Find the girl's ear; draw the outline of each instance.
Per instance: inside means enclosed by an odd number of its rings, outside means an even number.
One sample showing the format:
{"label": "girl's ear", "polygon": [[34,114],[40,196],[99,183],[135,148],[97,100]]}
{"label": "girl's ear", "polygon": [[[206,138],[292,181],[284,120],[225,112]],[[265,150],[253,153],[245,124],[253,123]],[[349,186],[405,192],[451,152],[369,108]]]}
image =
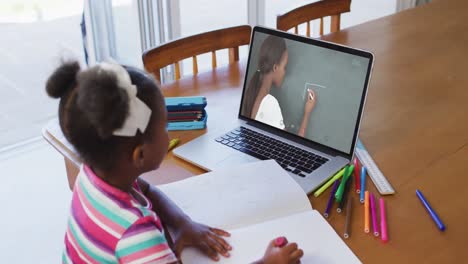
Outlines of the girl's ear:
{"label": "girl's ear", "polygon": [[278,65],[276,64],[274,64],[273,67],[273,72],[274,72],[278,69]]}
{"label": "girl's ear", "polygon": [[145,158],[144,151],[144,145],[139,145],[134,148],[132,155],[132,161],[135,167],[140,169],[143,168],[144,164],[145,164],[144,159]]}

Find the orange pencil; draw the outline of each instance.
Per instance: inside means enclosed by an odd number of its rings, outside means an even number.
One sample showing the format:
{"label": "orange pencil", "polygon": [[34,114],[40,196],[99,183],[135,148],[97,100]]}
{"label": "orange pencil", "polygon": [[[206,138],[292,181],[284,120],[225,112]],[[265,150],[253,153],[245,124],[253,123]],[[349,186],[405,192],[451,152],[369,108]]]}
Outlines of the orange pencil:
{"label": "orange pencil", "polygon": [[365,233],[369,233],[370,231],[370,224],[369,207],[369,191],[365,191],[364,211],[364,231]]}

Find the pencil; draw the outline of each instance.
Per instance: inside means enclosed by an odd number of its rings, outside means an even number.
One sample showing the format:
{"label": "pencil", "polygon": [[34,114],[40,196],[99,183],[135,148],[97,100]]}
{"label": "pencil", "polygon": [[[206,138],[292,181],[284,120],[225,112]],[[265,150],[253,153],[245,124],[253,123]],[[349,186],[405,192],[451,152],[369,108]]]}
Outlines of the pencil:
{"label": "pencil", "polygon": [[381,230],[381,238],[384,243],[386,243],[388,240],[387,230],[386,215],[385,210],[384,199],[382,198],[380,198],[380,212]]}
{"label": "pencil", "polygon": [[429,214],[433,220],[435,224],[436,224],[440,231],[444,231],[445,230],[445,226],[435,211],[429,204],[420,190],[416,190],[416,194]]}
{"label": "pencil", "polygon": [[365,166],[361,166],[361,175],[360,184],[361,188],[360,193],[360,202],[363,203],[364,203],[365,184],[366,180],[366,168]]}
{"label": "pencil", "polygon": [[359,167],[359,163],[356,157],[354,160],[354,167],[355,185],[355,190],[357,194],[360,194],[360,190],[361,186],[360,181],[360,174],[359,176],[360,171]]}
{"label": "pencil", "polygon": [[350,237],[350,220],[352,212],[352,205],[353,199],[354,198],[350,197],[347,203],[346,212],[345,228],[344,234],[344,238],[346,238],[346,239]]}
{"label": "pencil", "polygon": [[175,146],[177,146],[180,141],[178,138],[177,138],[170,140],[170,142],[168,148],[168,152],[172,150]]}
{"label": "pencil", "polygon": [[354,168],[354,165],[349,165],[351,166],[348,166],[343,176],[343,178],[339,185],[335,195],[335,198],[337,202],[341,202],[343,196],[344,190],[346,183],[350,177],[351,174]]}
{"label": "pencil", "polygon": [[318,197],[319,196],[329,187],[338,179],[342,177],[346,168],[347,167],[345,167],[336,174],[328,181],[323,185],[315,192],[314,193],[314,197]]}
{"label": "pencil", "polygon": [[370,203],[372,222],[374,236],[379,236],[379,231],[377,223],[377,219],[376,206],[375,198],[373,193],[370,193]]}
{"label": "pencil", "polygon": [[351,185],[353,178],[354,177],[349,176],[347,181],[345,187],[341,201],[339,203],[337,210],[338,213],[341,213],[345,205],[349,195],[350,189],[352,188]]}
{"label": "pencil", "polygon": [[370,226],[369,211],[369,191],[365,191],[364,209],[364,231],[365,233],[369,233],[370,229],[369,224]]}
{"label": "pencil", "polygon": [[328,218],[330,210],[332,206],[334,198],[334,195],[337,189],[338,185],[340,181],[338,178],[334,183],[331,191],[330,195],[325,212],[324,213],[324,217]]}

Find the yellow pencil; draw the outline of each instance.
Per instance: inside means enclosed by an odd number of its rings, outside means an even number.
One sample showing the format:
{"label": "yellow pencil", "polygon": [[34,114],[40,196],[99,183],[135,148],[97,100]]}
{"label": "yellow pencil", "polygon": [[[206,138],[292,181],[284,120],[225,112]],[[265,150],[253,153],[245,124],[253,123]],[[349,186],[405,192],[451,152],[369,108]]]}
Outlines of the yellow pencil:
{"label": "yellow pencil", "polygon": [[320,195],[329,187],[338,179],[343,176],[343,175],[345,171],[346,167],[345,167],[336,174],[327,182],[314,193],[314,196],[317,197]]}
{"label": "yellow pencil", "polygon": [[369,233],[370,229],[370,224],[369,207],[369,191],[365,191],[364,209],[364,231],[365,233]]}
{"label": "yellow pencil", "polygon": [[178,138],[177,138],[170,140],[170,142],[168,148],[168,152],[172,150],[175,146],[177,146],[180,141]]}

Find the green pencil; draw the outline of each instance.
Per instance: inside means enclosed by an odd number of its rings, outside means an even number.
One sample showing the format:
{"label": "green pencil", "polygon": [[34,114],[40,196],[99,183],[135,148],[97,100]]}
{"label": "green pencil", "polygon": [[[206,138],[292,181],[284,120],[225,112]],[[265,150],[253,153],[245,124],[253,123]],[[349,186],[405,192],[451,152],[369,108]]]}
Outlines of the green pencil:
{"label": "green pencil", "polygon": [[328,181],[318,189],[318,190],[314,192],[314,196],[317,197],[319,196],[328,188],[338,179],[342,177],[347,166],[341,170],[337,173]]}
{"label": "green pencil", "polygon": [[351,165],[347,167],[347,169],[344,174],[343,179],[340,183],[340,184],[335,194],[335,199],[339,202],[341,202],[344,191],[345,186],[346,182],[349,178],[354,169],[354,165]]}

